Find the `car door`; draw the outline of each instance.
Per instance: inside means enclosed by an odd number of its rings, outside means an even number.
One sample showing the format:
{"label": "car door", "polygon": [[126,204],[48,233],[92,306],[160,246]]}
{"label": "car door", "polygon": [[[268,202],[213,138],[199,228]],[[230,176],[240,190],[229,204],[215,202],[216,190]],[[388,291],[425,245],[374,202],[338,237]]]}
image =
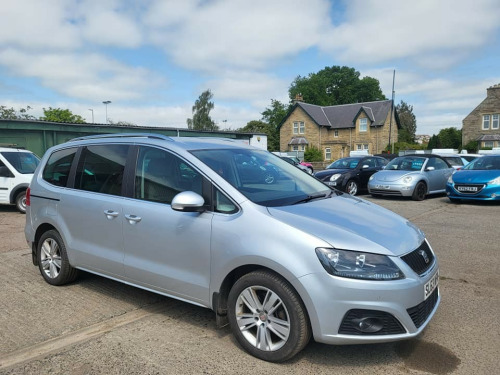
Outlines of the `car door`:
{"label": "car door", "polygon": [[[448,166],[446,162],[439,158],[430,158],[425,167],[425,171],[429,184],[429,192],[445,191],[446,183],[449,177],[453,172],[454,168]],[[427,169],[430,167],[434,167],[434,170],[430,171]]]}
{"label": "car door", "polygon": [[60,220],[69,232],[66,237],[67,246],[72,254],[74,261],[74,266],[115,277],[123,277],[123,216],[122,203],[123,175],[130,145],[118,144],[116,145],[96,145],[85,147],[82,152],[76,173],[73,189],[64,189],[60,194],[59,214]]}
{"label": "car door", "polygon": [[209,299],[210,267],[210,246],[212,213],[207,211],[202,213],[174,211],[170,205],[173,197],[179,192],[189,190],[202,194],[203,177],[196,169],[179,157],[165,150],[147,146],[140,146],[134,175],[134,190],[132,198],[127,200],[123,205],[124,245],[124,265],[126,278],[135,284],[202,304],[207,307]]}
{"label": "car door", "polygon": [[0,160],[0,203],[10,203],[10,193],[12,189],[14,182],[14,174],[10,170],[8,166]]}
{"label": "car door", "polygon": [[368,181],[371,175],[372,175],[376,172],[381,169],[381,167],[377,165],[375,158],[364,158],[366,159],[362,159],[358,166],[360,169],[358,174],[360,183],[360,187],[364,189],[367,187]]}

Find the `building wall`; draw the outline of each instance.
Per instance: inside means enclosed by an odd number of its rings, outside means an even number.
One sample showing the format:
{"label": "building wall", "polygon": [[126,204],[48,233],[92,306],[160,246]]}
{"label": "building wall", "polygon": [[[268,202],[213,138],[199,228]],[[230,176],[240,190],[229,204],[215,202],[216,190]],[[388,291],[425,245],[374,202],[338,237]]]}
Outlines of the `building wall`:
{"label": "building wall", "polygon": [[[495,130],[491,128],[491,116],[494,114],[500,114],[500,84],[487,88],[487,97],[462,121],[462,145],[465,145],[471,141],[475,141],[482,135],[500,135],[500,128]],[[490,115],[490,126],[489,130],[483,130],[482,126],[483,124],[483,115]],[[498,140],[496,147],[500,147]],[[482,145],[478,146],[482,148]]]}
{"label": "building wall", "polygon": [[[283,124],[280,129],[280,151],[283,152],[291,151],[290,140],[294,137],[302,137],[306,138],[308,142],[308,146],[313,145],[321,150],[325,161],[329,161],[326,157],[327,149],[330,149],[331,160],[335,160],[349,155],[350,150],[357,150],[357,145],[363,145],[368,144],[368,152],[374,154],[380,153],[385,149],[389,142],[390,113],[388,114],[383,126],[379,127],[370,126],[370,119],[367,120],[367,132],[359,132],[360,119],[367,117],[363,110],[355,121],[355,128],[332,129],[324,126],[318,126],[301,107],[296,107]],[[305,130],[303,134],[293,134],[293,123],[303,121],[305,125]],[[391,142],[397,142],[398,131],[394,113],[393,116]],[[338,137],[334,137],[336,129],[338,133]]]}

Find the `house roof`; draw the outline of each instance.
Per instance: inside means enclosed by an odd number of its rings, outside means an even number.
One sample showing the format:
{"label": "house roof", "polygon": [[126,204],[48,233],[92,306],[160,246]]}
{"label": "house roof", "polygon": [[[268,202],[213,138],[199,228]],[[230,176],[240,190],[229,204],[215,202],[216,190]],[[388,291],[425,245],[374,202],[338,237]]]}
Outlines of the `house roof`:
{"label": "house roof", "polygon": [[477,137],[477,141],[500,141],[500,134],[492,134],[490,135],[481,135],[478,139]]}
{"label": "house roof", "polygon": [[[391,109],[391,100],[359,103],[331,106],[319,106],[301,102],[297,102],[291,109],[285,118],[281,122],[280,127],[298,106],[309,115],[318,126],[325,126],[334,129],[351,128],[355,127],[354,121],[361,111],[364,111],[371,122],[369,126],[382,126],[384,123]],[[399,119],[395,110],[396,125],[400,128]]]}
{"label": "house roof", "polygon": [[293,137],[289,143],[289,145],[307,145],[308,143],[307,139],[304,137]]}

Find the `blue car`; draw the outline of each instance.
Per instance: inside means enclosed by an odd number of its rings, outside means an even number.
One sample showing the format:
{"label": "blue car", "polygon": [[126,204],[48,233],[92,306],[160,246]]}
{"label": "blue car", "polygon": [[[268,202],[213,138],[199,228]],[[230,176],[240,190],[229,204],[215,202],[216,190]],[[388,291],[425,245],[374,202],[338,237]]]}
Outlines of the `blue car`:
{"label": "blue car", "polygon": [[500,155],[489,155],[477,159],[467,165],[464,169],[456,171],[448,180],[446,187],[446,192],[449,199],[453,202],[457,202],[461,200],[500,200]]}

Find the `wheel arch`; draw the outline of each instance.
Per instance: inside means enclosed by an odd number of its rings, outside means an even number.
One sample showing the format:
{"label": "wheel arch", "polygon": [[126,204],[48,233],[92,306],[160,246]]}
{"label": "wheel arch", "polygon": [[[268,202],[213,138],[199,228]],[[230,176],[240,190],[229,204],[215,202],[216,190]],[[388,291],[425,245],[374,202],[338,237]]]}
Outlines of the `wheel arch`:
{"label": "wheel arch", "polygon": [[11,204],[15,204],[15,200],[18,194],[23,191],[26,191],[29,186],[29,184],[27,183],[23,183],[16,186],[11,190],[9,199]]}
{"label": "wheel arch", "polygon": [[39,226],[38,227],[35,233],[34,240],[32,244],[32,260],[34,265],[37,266],[39,265],[37,255],[38,242],[43,234],[44,233],[50,230],[58,230],[51,224],[47,223],[44,223]]}

